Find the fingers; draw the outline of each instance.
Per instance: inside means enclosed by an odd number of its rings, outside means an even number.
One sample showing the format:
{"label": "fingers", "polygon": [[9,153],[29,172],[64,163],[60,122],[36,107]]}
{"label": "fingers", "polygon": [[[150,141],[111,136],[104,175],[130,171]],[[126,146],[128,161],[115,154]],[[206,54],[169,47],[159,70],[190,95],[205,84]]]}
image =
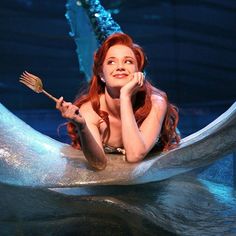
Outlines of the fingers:
{"label": "fingers", "polygon": [[141,90],[145,80],[145,76],[144,75],[142,72],[136,72],[132,74],[130,74],[130,79],[128,83],[121,88],[121,95],[119,96],[127,96],[129,97],[135,94],[140,90]]}
{"label": "fingers", "polygon": [[56,109],[61,110],[62,104],[64,100],[63,97],[60,97],[56,103]]}
{"label": "fingers", "polygon": [[133,76],[133,80],[136,82],[139,87],[142,87],[144,83],[145,77],[143,73],[141,72],[135,72]]}
{"label": "fingers", "polygon": [[62,114],[64,118],[71,119],[75,119],[78,115],[77,113],[76,115],[78,108],[78,107],[72,104],[71,104],[67,106],[66,109],[63,110],[63,114]]}
{"label": "fingers", "polygon": [[76,119],[78,115],[79,117],[80,115],[79,110],[77,106],[74,105],[70,102],[65,102],[63,98],[64,97],[60,97],[57,102],[56,105],[56,109],[57,109],[61,112],[62,116],[63,117],[67,119]]}

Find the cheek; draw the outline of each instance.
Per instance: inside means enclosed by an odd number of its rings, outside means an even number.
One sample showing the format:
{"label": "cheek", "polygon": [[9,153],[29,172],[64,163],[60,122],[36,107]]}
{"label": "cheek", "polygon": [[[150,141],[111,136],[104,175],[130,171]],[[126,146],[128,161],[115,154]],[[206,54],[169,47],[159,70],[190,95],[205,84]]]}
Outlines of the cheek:
{"label": "cheek", "polygon": [[129,69],[135,72],[136,72],[140,71],[138,70],[138,66],[137,62],[134,63],[129,65]]}
{"label": "cheek", "polygon": [[103,74],[109,76],[110,74],[114,72],[115,68],[116,67],[111,66],[103,68]]}
{"label": "cheek", "polygon": [[103,69],[103,75],[105,76],[110,73],[109,72],[107,69]]}
{"label": "cheek", "polygon": [[130,70],[134,72],[138,72],[138,66],[136,65],[132,65],[130,68]]}

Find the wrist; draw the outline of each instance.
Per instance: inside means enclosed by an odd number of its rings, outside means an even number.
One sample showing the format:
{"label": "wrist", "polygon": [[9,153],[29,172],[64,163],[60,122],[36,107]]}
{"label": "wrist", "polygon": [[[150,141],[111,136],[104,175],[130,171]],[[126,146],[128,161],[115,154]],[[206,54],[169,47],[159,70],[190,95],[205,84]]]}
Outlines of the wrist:
{"label": "wrist", "polygon": [[130,94],[126,91],[121,89],[120,94],[120,99],[131,99],[131,94]]}
{"label": "wrist", "polygon": [[77,131],[81,131],[85,129],[86,128],[86,124],[85,120],[81,121],[81,119],[79,122],[75,120],[71,120],[71,121],[75,126],[77,130]]}
{"label": "wrist", "polygon": [[81,131],[85,130],[87,126],[85,121],[83,122],[77,123],[76,125],[79,131]]}

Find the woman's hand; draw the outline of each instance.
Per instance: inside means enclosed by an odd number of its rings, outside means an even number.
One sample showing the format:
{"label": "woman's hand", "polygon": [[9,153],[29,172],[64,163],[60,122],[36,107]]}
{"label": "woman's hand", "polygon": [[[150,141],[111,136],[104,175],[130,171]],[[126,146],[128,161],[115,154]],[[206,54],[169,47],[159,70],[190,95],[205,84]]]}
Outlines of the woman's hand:
{"label": "woman's hand", "polygon": [[63,117],[70,120],[72,122],[78,123],[80,124],[84,124],[85,122],[84,118],[80,115],[78,107],[73,104],[70,102],[65,102],[63,98],[64,97],[60,97],[57,102],[56,105],[56,109],[58,109],[61,113],[62,117]]}
{"label": "woman's hand", "polygon": [[143,86],[145,78],[144,74],[141,72],[135,72],[135,73],[131,75],[130,81],[124,86],[122,87],[120,92],[120,96],[125,96],[132,97],[132,95],[136,94],[141,88]]}

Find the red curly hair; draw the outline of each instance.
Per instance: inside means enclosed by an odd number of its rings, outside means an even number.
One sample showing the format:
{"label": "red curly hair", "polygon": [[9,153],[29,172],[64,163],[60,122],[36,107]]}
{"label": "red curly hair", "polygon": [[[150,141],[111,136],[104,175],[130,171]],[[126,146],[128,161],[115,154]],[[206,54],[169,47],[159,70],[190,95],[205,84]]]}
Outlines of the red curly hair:
{"label": "red curly hair", "polygon": [[[74,104],[79,107],[86,102],[90,101],[93,109],[101,118],[107,125],[107,129],[105,135],[105,143],[109,138],[110,133],[109,118],[108,113],[100,109],[100,95],[104,94],[105,88],[105,83],[102,82],[99,75],[102,74],[102,66],[106,55],[109,48],[117,44],[122,45],[129,47],[133,51],[137,61],[139,71],[144,71],[145,66],[147,62],[145,54],[143,50],[139,45],[135,44],[131,38],[127,34],[121,33],[115,33],[108,37],[100,47],[94,54],[93,75],[89,84],[88,89],[84,94],[80,96],[75,100]],[[160,90],[154,87],[146,79],[143,86],[141,91],[137,92],[134,107],[134,115],[138,126],[140,126],[149,113],[152,107],[151,96],[153,93],[157,94],[165,99],[167,103],[167,111],[163,123],[158,143],[154,149],[160,151],[164,150],[168,150],[176,146],[180,142],[180,137],[176,130],[179,118],[178,113],[178,109],[173,105],[169,103],[166,94]],[[72,141],[72,146],[78,149],[81,149],[81,145],[78,136],[75,125],[71,122],[68,122],[67,127],[68,133]]]}

